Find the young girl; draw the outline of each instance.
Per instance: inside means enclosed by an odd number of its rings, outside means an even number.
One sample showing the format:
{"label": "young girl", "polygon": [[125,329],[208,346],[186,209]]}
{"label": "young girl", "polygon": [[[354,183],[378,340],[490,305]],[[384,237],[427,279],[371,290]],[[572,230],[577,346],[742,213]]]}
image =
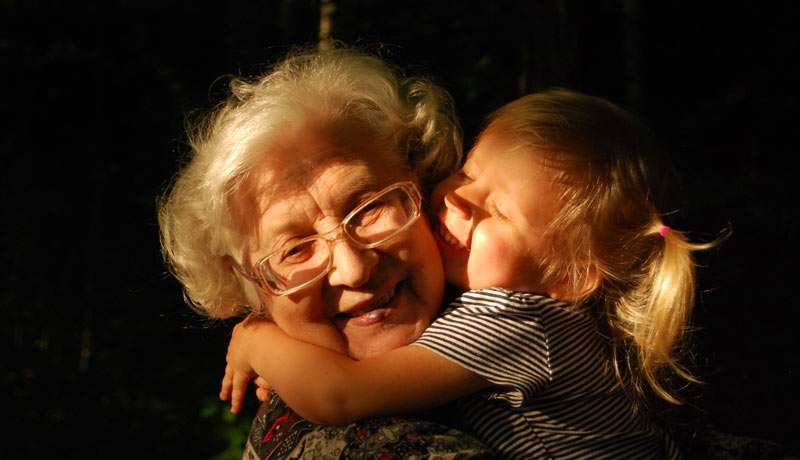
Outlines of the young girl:
{"label": "young girl", "polygon": [[441,183],[434,192],[431,202],[448,283],[469,291],[458,297],[415,343],[361,362],[290,338],[269,322],[248,321],[237,327],[231,342],[221,396],[238,407],[249,377],[257,373],[300,415],[319,423],[340,424],[376,415],[418,411],[469,395],[458,402],[465,420],[480,438],[506,458],[559,458],[563,457],[654,458],[678,456],[674,444],[638,409],[637,401],[650,390],[667,401],[678,403],[663,381],[674,376],[696,381],[677,361],[676,351],[692,309],[694,287],[692,252],[709,246],[689,243],[683,235],[665,225],[652,196],[664,174],[657,165],[657,151],[646,130],[634,117],[605,100],[565,90],[552,90],[520,98],[494,112],[460,172]]}

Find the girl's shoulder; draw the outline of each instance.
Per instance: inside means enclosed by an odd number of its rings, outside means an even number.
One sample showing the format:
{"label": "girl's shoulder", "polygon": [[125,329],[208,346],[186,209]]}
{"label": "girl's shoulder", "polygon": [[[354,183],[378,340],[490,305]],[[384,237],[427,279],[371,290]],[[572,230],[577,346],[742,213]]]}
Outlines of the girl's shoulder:
{"label": "girl's shoulder", "polygon": [[483,317],[489,316],[540,322],[546,327],[547,324],[572,324],[571,327],[582,328],[595,327],[594,319],[588,310],[576,308],[572,304],[561,301],[544,294],[506,289],[497,287],[487,288],[467,291],[457,296],[442,313],[442,316],[454,315],[456,317],[464,316]]}
{"label": "girl's shoulder", "polygon": [[452,303],[461,306],[478,306],[482,305],[493,306],[502,306],[506,307],[527,309],[536,308],[566,308],[570,305],[543,294],[522,291],[518,291],[497,287],[486,288],[466,291],[456,298]]}

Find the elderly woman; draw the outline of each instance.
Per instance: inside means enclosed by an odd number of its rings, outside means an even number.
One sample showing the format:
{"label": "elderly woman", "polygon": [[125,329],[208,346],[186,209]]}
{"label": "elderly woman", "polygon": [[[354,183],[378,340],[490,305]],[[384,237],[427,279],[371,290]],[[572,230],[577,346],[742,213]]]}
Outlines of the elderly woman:
{"label": "elderly woman", "polygon": [[[460,133],[448,94],[423,79],[401,79],[380,59],[346,49],[290,55],[265,76],[251,82],[234,81],[231,96],[191,137],[193,156],[161,203],[159,215],[165,259],[184,287],[187,299],[202,313],[219,318],[248,313],[266,316],[290,336],[361,359],[414,341],[435,317],[441,304],[444,282],[438,251],[424,214],[423,196],[435,182],[450,172],[460,162]],[[397,454],[403,456],[453,455],[470,459],[489,455],[472,437],[445,426],[421,420],[386,418],[338,428],[316,426],[298,417],[273,394],[255,419],[244,455],[249,458],[304,457]]]}

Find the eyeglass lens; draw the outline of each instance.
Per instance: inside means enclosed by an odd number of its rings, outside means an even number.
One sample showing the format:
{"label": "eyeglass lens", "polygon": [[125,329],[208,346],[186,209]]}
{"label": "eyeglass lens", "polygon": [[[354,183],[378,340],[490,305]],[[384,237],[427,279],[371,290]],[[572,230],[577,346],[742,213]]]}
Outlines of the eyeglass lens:
{"label": "eyeglass lens", "polygon": [[[356,213],[351,215],[343,224],[344,233],[356,243],[366,246],[379,244],[395,236],[412,220],[416,217],[416,204],[408,192],[399,187],[376,197],[370,201],[361,205]],[[330,245],[322,236],[309,239],[296,245],[285,248],[269,257],[260,268],[265,279],[270,286],[279,290],[287,290],[313,280],[327,270],[330,257]]]}
{"label": "eyeglass lens", "polygon": [[345,231],[355,240],[363,244],[370,244],[378,242],[392,236],[414,216],[414,202],[403,189],[395,189],[370,202],[351,217],[345,225]]}

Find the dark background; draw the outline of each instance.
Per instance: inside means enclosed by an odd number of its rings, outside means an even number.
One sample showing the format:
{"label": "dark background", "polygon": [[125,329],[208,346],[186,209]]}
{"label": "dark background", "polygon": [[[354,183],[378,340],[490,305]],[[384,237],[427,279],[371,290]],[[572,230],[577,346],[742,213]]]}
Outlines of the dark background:
{"label": "dark background", "polygon": [[[0,369],[6,411],[0,458],[165,458],[238,456],[255,406],[252,396],[246,413],[233,420],[216,399],[230,323],[213,322],[195,315],[182,302],[179,285],[166,274],[160,259],[154,205],[186,153],[183,133],[186,116],[209,109],[226,94],[225,75],[259,73],[294,44],[315,44],[319,33],[320,1],[233,1],[217,5],[170,1],[45,2],[4,0],[0,2],[0,57],[2,64],[2,211],[0,301],[2,339]],[[794,325],[798,214],[793,166],[798,146],[798,7],[791,2],[499,1],[335,1],[331,17],[333,38],[378,49],[388,60],[412,72],[429,74],[453,93],[469,144],[487,113],[522,94],[551,85],[567,86],[606,97],[637,112],[672,150],[683,181],[674,198],[681,204],[666,222],[704,241],[729,225],[733,236],[720,248],[700,256],[700,292],[696,315],[697,367],[706,384],[696,390],[695,405],[703,410],[701,417],[725,432],[777,441],[798,451],[800,349]]]}

